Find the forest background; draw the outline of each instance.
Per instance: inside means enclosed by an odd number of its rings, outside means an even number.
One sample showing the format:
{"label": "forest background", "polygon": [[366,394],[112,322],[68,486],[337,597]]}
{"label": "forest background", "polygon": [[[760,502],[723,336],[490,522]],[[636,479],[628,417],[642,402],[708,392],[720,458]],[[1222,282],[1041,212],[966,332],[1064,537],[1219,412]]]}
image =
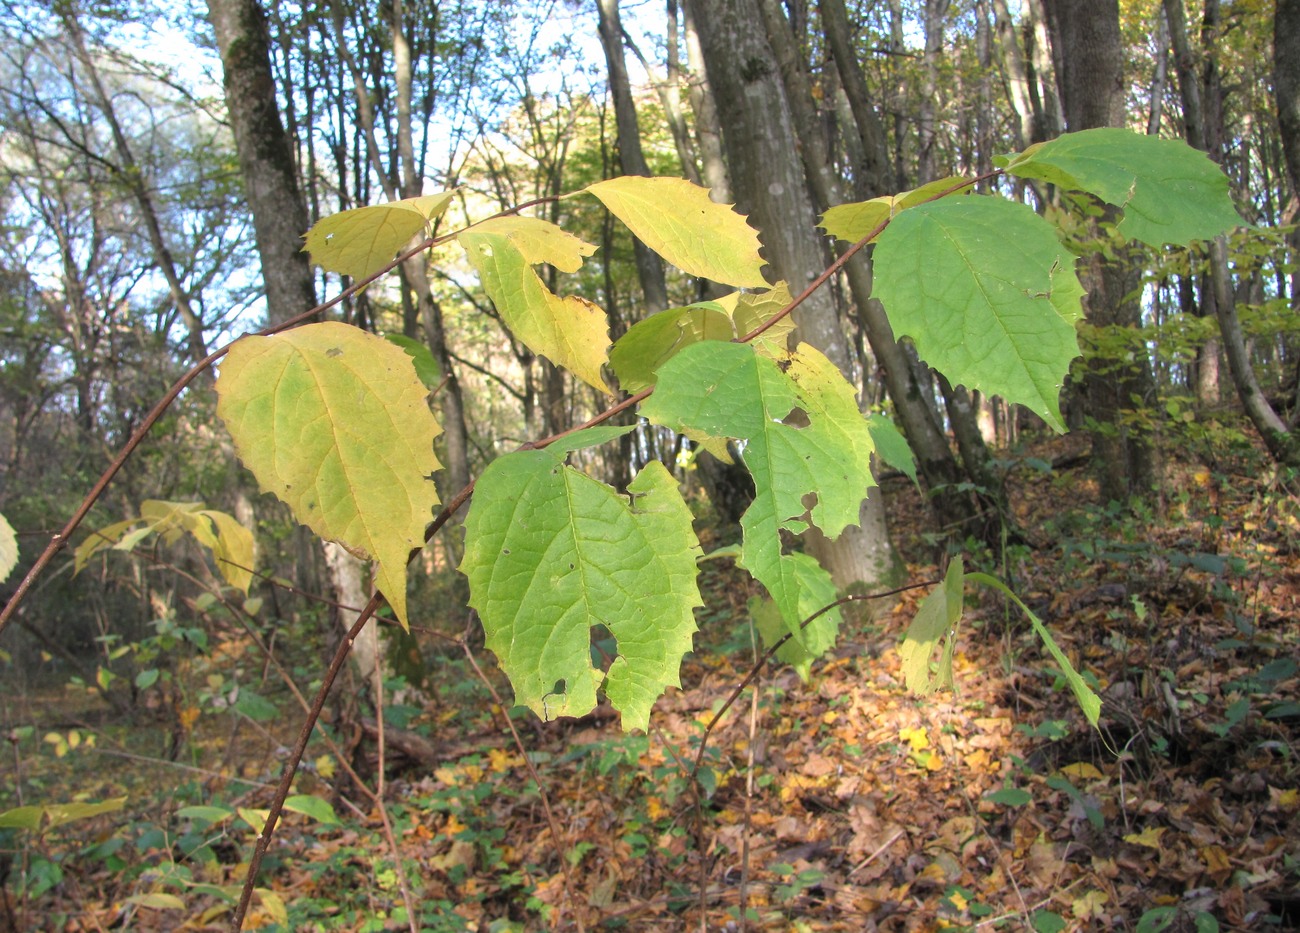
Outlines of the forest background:
{"label": "forest background", "polygon": [[[844,591],[870,594],[938,580],[950,554],[1003,577],[1060,631],[1107,700],[1108,732],[1091,733],[1046,676],[1004,606],[988,604],[961,654],[1006,676],[936,708],[900,698],[894,642],[915,595],[855,616],[845,649],[810,686],[768,670],[749,718],[708,749],[701,732],[752,664],[748,582],[723,559],[707,562],[698,646],[649,741],[619,736],[597,713],[569,731],[511,735],[500,716],[507,691],[466,605],[462,528],[451,522],[417,559],[408,596],[413,626],[358,638],[295,797],[299,820],[261,883],[256,922],[295,928],[495,929],[614,923],[893,925],[1007,922],[1249,925],[1296,916],[1296,839],[1295,688],[1298,405],[1296,220],[1300,149],[1300,4],[963,0],[478,3],[291,4],[214,0],[207,4],[4,4],[1,107],[0,512],[16,532],[18,562],[4,596],[177,377],[231,339],[344,296],[323,315],[396,340],[423,367],[440,421],[438,491],[445,503],[504,452],[580,424],[607,406],[599,392],[514,337],[458,247],[435,247],[364,291],[308,262],[301,236],[322,217],[365,205],[453,190],[435,233],[523,205],[599,248],[572,276],[547,268],[547,287],[599,303],[614,339],[655,313],[720,296],[717,285],[672,270],[595,203],[558,196],[622,174],[683,176],[752,218],[779,279],[807,283],[831,263],[837,247],[814,227],[826,209],[966,175],[1058,223],[1087,290],[1079,359],[1062,393],[1065,438],[1027,410],[947,382],[896,335],[875,296],[869,257],[854,259],[798,313],[798,329],[858,388],[861,407],[898,425],[858,531],[808,544]],[[12,769],[0,806],[73,806],[0,829],[6,923],[74,928],[223,922],[293,718],[370,593],[365,564],[341,546],[314,541],[250,481],[216,417],[212,377],[193,382],[94,507],[89,529],[140,517],[117,551],[55,565],[14,615],[0,654]],[[1184,140],[1223,168],[1243,226],[1191,249],[1124,245],[1109,213],[1046,184],[993,177],[996,156],[1097,126]],[[743,470],[642,419],[618,443],[574,453],[583,470],[621,490],[650,461],[664,462],[695,502],[705,551],[732,543],[753,488]],[[984,749],[977,817],[918,804],[897,820],[860,788],[831,792],[821,780],[862,755],[869,734],[901,776],[888,795],[914,796],[950,760]],[[234,595],[201,541],[151,534],[173,503],[202,501],[255,531],[257,581],[249,598]],[[1232,803],[1172,791],[1185,769],[1199,793],[1230,775],[1191,767],[1217,757],[1262,776]],[[1116,878],[1143,847],[1178,864],[1126,890]],[[767,799],[775,851],[750,856]],[[822,811],[847,813],[848,842],[818,823]],[[893,699],[850,697],[836,671]],[[611,807],[598,819],[583,809],[588,785]],[[803,735],[809,748],[774,757],[768,746]],[[1141,801],[1122,796],[1125,773],[1147,781]],[[1162,833],[1186,835],[1196,872]],[[869,724],[816,739],[837,717]],[[975,853],[962,829],[1002,854]],[[965,736],[946,716],[982,721]]]}

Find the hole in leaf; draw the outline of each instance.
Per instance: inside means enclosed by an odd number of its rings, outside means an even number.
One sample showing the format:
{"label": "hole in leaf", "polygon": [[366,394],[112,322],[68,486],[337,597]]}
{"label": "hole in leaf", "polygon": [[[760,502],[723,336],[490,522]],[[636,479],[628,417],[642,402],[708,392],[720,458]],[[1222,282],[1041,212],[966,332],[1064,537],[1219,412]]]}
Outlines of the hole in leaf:
{"label": "hole in leaf", "polygon": [[810,420],[808,414],[801,408],[796,405],[782,420],[783,423],[794,428],[801,429],[810,425]]}
{"label": "hole in leaf", "polygon": [[803,495],[801,499],[801,503],[805,509],[810,511],[815,508],[818,502],[818,494],[815,492],[808,492]]}

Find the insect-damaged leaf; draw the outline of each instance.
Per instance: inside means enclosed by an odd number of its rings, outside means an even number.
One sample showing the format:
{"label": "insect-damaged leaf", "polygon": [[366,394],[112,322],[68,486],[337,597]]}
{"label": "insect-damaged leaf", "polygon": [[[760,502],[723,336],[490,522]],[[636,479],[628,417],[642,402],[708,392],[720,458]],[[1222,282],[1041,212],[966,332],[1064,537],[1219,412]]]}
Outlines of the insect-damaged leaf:
{"label": "insect-damaged leaf", "polygon": [[[564,464],[566,449],[517,452],[493,461],[478,480],[473,504],[466,519],[466,552],[461,568],[470,581],[470,602],[482,619],[487,643],[511,681],[517,701],[545,719],[584,715],[596,705],[596,690],[603,684],[607,698],[622,714],[625,729],[647,729],[650,708],[666,686],[678,685],[678,668],[696,630],[692,608],[703,604],[695,581],[699,548],[691,526],[691,515],[666,469],[659,462],[648,463],[628,488],[631,499]],[[604,673],[592,663],[592,629],[602,625],[617,641],[617,655]]]}

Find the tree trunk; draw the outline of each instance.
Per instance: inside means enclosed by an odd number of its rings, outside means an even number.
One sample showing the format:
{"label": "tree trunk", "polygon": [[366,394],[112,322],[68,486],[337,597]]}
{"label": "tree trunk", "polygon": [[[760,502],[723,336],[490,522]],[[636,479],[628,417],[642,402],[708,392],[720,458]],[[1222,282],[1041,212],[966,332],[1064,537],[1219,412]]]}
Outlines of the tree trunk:
{"label": "tree trunk", "polygon": [[[687,5],[693,11],[722,122],[727,163],[739,206],[763,233],[765,255],[777,275],[789,282],[792,292],[800,292],[825,267],[827,259],[815,231],[814,208],[797,154],[799,147],[772,50],[756,25],[762,15],[754,0],[693,0]],[[858,584],[872,590],[893,583],[901,568],[885,528],[883,503],[877,491],[862,504],[860,527],[850,527],[834,542],[813,536],[808,545],[842,589]],[[794,313],[800,337],[820,350],[844,373],[850,370],[850,349],[829,291],[821,288]]]}
{"label": "tree trunk", "polygon": [[1300,437],[1277,415],[1259,386],[1251,364],[1235,307],[1235,299],[1229,270],[1225,237],[1219,236],[1210,245],[1210,268],[1223,344],[1233,381],[1246,412],[1276,462],[1293,470],[1300,470]]}
{"label": "tree trunk", "polygon": [[[614,101],[619,162],[623,175],[647,176],[651,174],[643,153],[635,105],[630,86],[623,49],[623,33],[617,0],[598,0],[599,30],[607,65],[609,90]],[[666,309],[668,305],[664,268],[661,258],[637,238],[633,237],[634,255],[644,299],[646,316]]]}
{"label": "tree trunk", "polygon": [[[1123,82],[1123,57],[1117,0],[1077,3],[1066,0],[1044,0],[1067,129],[1074,131],[1096,127],[1124,125],[1126,87]],[[1150,489],[1154,483],[1153,453],[1148,439],[1130,430],[1124,423],[1124,411],[1152,402],[1153,379],[1148,359],[1139,352],[1132,361],[1095,359],[1083,379],[1082,392],[1085,407],[1104,428],[1092,433],[1092,460],[1099,479],[1103,500],[1125,501]],[[1110,261],[1093,252],[1081,270],[1081,280],[1087,293],[1085,303],[1088,321],[1097,327],[1134,327],[1140,322],[1141,305],[1129,296],[1136,290],[1140,273],[1138,265],[1123,253]]]}
{"label": "tree trunk", "polygon": [[1300,195],[1300,0],[1277,0],[1274,24],[1274,44],[1273,77],[1280,138],[1293,198]]}
{"label": "tree trunk", "polygon": [[315,307],[316,299],[308,255],[302,251],[302,238],[309,226],[305,204],[300,192],[291,139],[286,135],[276,103],[276,89],[272,73],[266,19],[260,6],[253,0],[209,0],[208,8],[223,63],[224,88],[228,117],[235,137],[241,173],[252,213],[255,239],[261,263],[270,323],[277,323]]}
{"label": "tree trunk", "polygon": [[[276,102],[265,16],[256,0],[209,0],[209,14],[222,56],[227,109],[232,125],[261,262],[270,324],[284,322],[316,304],[310,265],[300,243],[307,226],[305,203],[300,192],[291,141],[284,131]],[[364,564],[338,544],[324,543],[325,563],[336,603],[355,607],[364,591]],[[367,662],[363,652],[351,655],[359,671],[367,678],[373,673],[376,648]],[[373,620],[355,644],[364,646],[377,637]],[[342,611],[338,623],[345,631],[353,626],[357,614]],[[315,554],[315,547],[303,549]]]}
{"label": "tree trunk", "polygon": [[[897,417],[915,455],[940,528],[963,535],[977,514],[970,497],[959,489],[960,471],[947,441],[917,382],[919,364],[898,345],[882,305],[872,297],[872,268],[870,259],[860,253],[847,264],[844,270],[857,315],[875,357],[882,368]],[[794,129],[802,143],[798,150],[818,214],[843,201],[837,175],[823,130],[816,117],[810,83],[797,54],[794,36],[777,0],[759,0],[771,48],[781,73]]]}

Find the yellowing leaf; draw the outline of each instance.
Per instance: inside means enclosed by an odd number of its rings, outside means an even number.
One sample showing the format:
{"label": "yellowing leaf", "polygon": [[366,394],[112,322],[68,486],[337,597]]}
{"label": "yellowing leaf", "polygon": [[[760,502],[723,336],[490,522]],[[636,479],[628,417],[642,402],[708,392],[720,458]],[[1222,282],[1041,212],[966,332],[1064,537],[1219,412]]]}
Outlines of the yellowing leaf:
{"label": "yellowing leaf", "polygon": [[[913,190],[895,195],[886,195],[862,202],[848,203],[831,207],[823,216],[820,226],[837,239],[852,243],[864,238],[876,231],[879,226],[906,208],[925,202],[967,180],[964,176],[953,176],[934,181]],[[971,188],[966,187],[960,193],[970,192]]]}
{"label": "yellowing leaf", "polygon": [[1085,762],[1077,762],[1065,766],[1060,769],[1062,773],[1070,777],[1078,779],[1099,780],[1103,778],[1102,774],[1096,767],[1089,763]]}
{"label": "yellowing leaf", "polygon": [[579,271],[585,258],[596,252],[596,247],[569,233],[557,225],[536,217],[518,216],[494,217],[474,225],[474,230],[479,233],[492,233],[506,236],[529,264],[548,263],[564,273],[575,273]]}
{"label": "yellowing leaf", "polygon": [[126,898],[127,902],[135,905],[152,909],[166,910],[170,909],[181,910],[185,909],[185,902],[178,896],[162,892],[153,892],[144,894],[132,895]]}
{"label": "yellowing leaf", "polygon": [[142,540],[152,534],[158,534],[166,544],[173,544],[187,532],[212,553],[218,570],[229,583],[246,594],[251,583],[254,558],[254,540],[251,532],[226,513],[205,508],[202,502],[175,502],[163,500],[145,500],[141,505],[140,517],[114,523],[90,534],[77,548],[75,554],[75,570],[79,571],[94,554],[103,549],[130,550]]}
{"label": "yellowing leaf", "polygon": [[607,321],[603,311],[595,304],[580,297],[558,297],[545,286],[515,242],[503,233],[474,228],[460,233],[458,240],[478,273],[481,284],[511,332],[528,347],[602,392],[610,393],[601,374],[609,343]]}
{"label": "yellowing leaf", "polygon": [[386,265],[419,233],[447,209],[454,192],[437,194],[344,211],[325,218],[316,223],[306,235],[305,250],[311,254],[312,260],[326,270],[349,276],[357,280],[368,278]]}
{"label": "yellowing leaf", "polygon": [[18,547],[15,533],[12,527],[2,514],[0,517],[0,583],[3,583],[16,565],[18,558]]}
{"label": "yellowing leaf", "polygon": [[585,191],[595,196],[644,243],[670,263],[687,273],[737,287],[764,288],[768,284],[760,272],[764,262],[760,255],[758,233],[730,206],[712,202],[706,189],[679,178],[623,176],[589,185]]}
{"label": "yellowing leaf", "polygon": [[341,323],[321,323],[271,337],[252,337],[237,341],[224,361],[218,381],[218,412],[234,438],[238,453],[264,489],[289,504],[296,518],[321,535],[377,562],[375,579],[401,624],[406,625],[406,564],[411,551],[419,548],[438,499],[430,475],[439,468],[432,444],[440,429],[428,408],[426,391],[416,374],[409,356],[387,341]]}
{"label": "yellowing leaf", "polygon": [[237,811],[241,819],[256,832],[260,834],[265,827],[267,819],[269,815],[269,809],[262,809],[238,807]]}
{"label": "yellowing leaf", "polygon": [[288,923],[288,914],[286,905],[280,895],[266,888],[256,888],[260,903],[265,911],[275,922],[283,925]]}
{"label": "yellowing leaf", "polygon": [[1146,847],[1157,850],[1161,849],[1161,838],[1167,828],[1152,826],[1139,833],[1124,834],[1123,840],[1128,843]]}

